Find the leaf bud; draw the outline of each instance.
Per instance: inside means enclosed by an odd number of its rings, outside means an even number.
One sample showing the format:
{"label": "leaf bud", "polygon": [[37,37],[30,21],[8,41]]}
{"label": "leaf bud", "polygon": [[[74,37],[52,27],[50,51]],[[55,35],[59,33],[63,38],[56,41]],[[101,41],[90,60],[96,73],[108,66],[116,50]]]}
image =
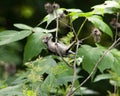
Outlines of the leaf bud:
{"label": "leaf bud", "polygon": [[46,11],[47,11],[48,14],[52,14],[53,12],[53,8],[51,3],[46,3],[44,6]]}
{"label": "leaf bud", "polygon": [[102,34],[98,28],[94,28],[92,32],[92,36],[93,36],[95,42],[100,42],[101,40],[101,36]]}

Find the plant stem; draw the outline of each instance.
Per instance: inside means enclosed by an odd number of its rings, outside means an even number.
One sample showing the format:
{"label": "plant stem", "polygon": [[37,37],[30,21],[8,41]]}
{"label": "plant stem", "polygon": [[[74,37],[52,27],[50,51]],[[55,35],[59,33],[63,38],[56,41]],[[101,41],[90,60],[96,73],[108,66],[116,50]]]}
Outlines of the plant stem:
{"label": "plant stem", "polygon": [[56,33],[55,42],[58,43],[58,31],[59,25],[58,20],[59,18],[57,12],[55,10],[56,22]]}
{"label": "plant stem", "polygon": [[93,69],[87,78],[74,90],[71,94],[71,95],[75,92],[84,84],[88,81],[93,74],[97,68],[101,61],[108,52],[113,48],[114,48],[114,47],[120,40],[120,38],[119,38],[108,48],[98,60],[95,65]]}
{"label": "plant stem", "polygon": [[79,46],[79,41],[77,35],[75,31],[72,23],[71,22],[72,29],[75,35],[75,38],[77,42],[76,50],[75,54],[73,67],[74,69],[73,79],[71,87],[69,91],[66,96],[70,96],[72,94],[75,83],[77,74],[76,71],[76,62],[77,54]]}
{"label": "plant stem", "polygon": [[77,38],[80,33],[84,25],[87,20],[87,18],[85,18],[84,22],[82,24],[79,29],[77,33]]}

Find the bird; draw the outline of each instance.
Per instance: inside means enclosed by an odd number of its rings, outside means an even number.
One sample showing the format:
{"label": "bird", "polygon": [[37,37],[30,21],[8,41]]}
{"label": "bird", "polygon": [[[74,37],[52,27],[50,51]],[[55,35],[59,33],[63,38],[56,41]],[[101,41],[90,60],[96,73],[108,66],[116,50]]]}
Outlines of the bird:
{"label": "bird", "polygon": [[52,40],[52,36],[44,36],[42,39],[42,43],[43,41],[44,45],[45,43],[48,49],[49,50],[54,53],[58,55],[65,56],[69,55],[70,54],[76,54],[74,52],[69,49],[77,42],[74,41],[69,45],[68,46],[66,45],[61,42],[53,42]]}

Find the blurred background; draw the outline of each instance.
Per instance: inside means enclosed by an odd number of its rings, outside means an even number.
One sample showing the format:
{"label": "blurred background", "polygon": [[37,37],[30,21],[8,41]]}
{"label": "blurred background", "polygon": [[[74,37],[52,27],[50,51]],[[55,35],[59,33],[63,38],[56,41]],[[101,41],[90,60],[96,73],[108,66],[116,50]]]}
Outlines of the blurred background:
{"label": "blurred background", "polygon": [[[13,26],[13,24],[18,23],[22,23],[33,27],[37,25],[47,14],[47,13],[44,8],[44,4],[48,2],[52,3],[55,2],[59,4],[61,8],[78,8],[85,12],[89,12],[90,11],[92,6],[103,3],[105,1],[103,0],[80,0],[82,1],[74,0],[0,0],[0,31],[7,30],[19,30]],[[8,63],[15,64],[13,63],[20,65],[19,67],[21,67],[23,55],[23,51],[24,45],[26,42],[26,40],[23,40],[21,41],[9,44],[4,46],[0,46],[0,62],[3,63]],[[77,24],[75,25],[79,27],[79,25]],[[0,65],[2,65],[1,63]]]}
{"label": "blurred background", "polygon": [[16,0],[11,0],[13,1],[7,0],[1,0],[0,3],[0,30],[9,29],[14,29],[13,24],[16,23],[24,23],[32,26],[36,26],[45,15],[47,14],[44,8],[44,4],[48,2],[52,2],[51,3],[55,2],[59,4],[60,4],[61,7],[68,8],[78,8],[82,10],[87,12],[91,10],[91,6],[102,3],[105,1],[103,0],[80,0],[82,1],[74,0],[18,0],[20,1]]}

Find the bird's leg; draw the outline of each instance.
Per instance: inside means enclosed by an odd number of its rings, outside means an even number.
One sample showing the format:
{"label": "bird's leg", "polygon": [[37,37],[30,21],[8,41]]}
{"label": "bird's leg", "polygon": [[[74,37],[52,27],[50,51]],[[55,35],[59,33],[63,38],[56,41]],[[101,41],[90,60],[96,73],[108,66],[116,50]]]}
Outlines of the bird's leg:
{"label": "bird's leg", "polygon": [[69,45],[68,46],[67,50],[71,50],[70,49],[74,44],[75,46],[76,41],[74,41]]}

